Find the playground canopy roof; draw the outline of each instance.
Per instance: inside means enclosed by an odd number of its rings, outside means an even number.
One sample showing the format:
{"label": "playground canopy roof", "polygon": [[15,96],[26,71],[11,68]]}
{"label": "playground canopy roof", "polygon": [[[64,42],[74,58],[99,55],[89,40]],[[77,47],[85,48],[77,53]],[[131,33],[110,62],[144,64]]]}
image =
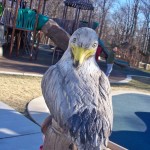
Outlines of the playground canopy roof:
{"label": "playground canopy roof", "polygon": [[64,2],[66,6],[77,8],[85,10],[94,10],[93,4],[88,0],[65,0]]}

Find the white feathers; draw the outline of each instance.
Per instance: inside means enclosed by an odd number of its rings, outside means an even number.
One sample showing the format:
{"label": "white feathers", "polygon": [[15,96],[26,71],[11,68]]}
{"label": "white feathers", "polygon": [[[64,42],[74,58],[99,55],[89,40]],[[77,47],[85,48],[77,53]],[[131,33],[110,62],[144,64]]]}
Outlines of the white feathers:
{"label": "white feathers", "polygon": [[[82,47],[91,49],[94,44],[95,48],[98,46],[98,37],[96,33],[93,29],[85,27],[82,28],[80,28],[74,32],[72,36],[70,38],[69,43],[69,47],[72,43],[73,44],[77,46],[81,46]],[[74,40],[75,39],[77,40]]]}

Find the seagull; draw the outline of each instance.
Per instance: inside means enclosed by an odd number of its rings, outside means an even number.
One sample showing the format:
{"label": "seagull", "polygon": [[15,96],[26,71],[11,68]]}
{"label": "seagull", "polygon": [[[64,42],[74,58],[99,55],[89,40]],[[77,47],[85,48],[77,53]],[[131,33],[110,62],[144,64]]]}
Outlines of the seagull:
{"label": "seagull", "polygon": [[110,84],[108,79],[104,73],[97,64],[95,59],[95,55],[98,45],[98,37],[96,33],[92,28],[83,27],[76,30],[72,35],[69,40],[68,47],[61,59],[54,65],[50,66],[44,75],[42,81],[41,87],[43,96],[48,107],[54,119],[58,124],[65,132],[63,133],[77,146],[78,150],[103,150],[107,149],[110,134],[111,134],[113,122],[113,117],[112,100]]}

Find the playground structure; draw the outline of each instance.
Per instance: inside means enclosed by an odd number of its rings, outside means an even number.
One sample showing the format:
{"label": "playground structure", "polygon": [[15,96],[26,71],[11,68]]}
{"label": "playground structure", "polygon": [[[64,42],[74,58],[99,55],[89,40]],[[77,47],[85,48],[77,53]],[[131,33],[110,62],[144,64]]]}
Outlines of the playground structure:
{"label": "playground structure", "polygon": [[[40,11],[42,6],[42,0],[39,0],[37,9],[33,10],[32,9],[32,0],[30,1],[29,6],[31,7],[27,8],[26,9],[27,1],[17,0],[12,0],[10,6],[6,6],[8,5],[6,0],[3,0],[2,2],[4,10],[3,13],[1,20],[1,23],[5,26],[6,32],[6,40],[8,38],[8,34],[10,34],[11,38],[9,54],[10,57],[12,54],[13,47],[14,43],[14,39],[17,40],[17,56],[19,55],[19,51],[21,39],[21,37],[24,33],[24,40],[23,38],[24,43],[24,47],[27,46],[27,40],[28,40],[27,36],[32,34],[33,33],[32,41],[32,45],[29,52],[30,52],[30,57],[32,58],[35,41],[38,41],[40,37],[36,38],[37,28],[39,28],[38,19],[43,17],[45,17],[41,15],[44,14],[46,0],[44,0],[42,11],[42,14],[39,14]],[[37,54],[37,49],[36,47],[35,49],[35,58]],[[38,46],[39,42],[37,42],[37,48]],[[48,16],[46,19],[48,20]],[[19,7],[20,5],[20,9]],[[9,32],[11,33],[8,33]]]}
{"label": "playground structure", "polygon": [[[43,15],[45,10],[46,0],[39,0],[38,3],[37,8],[32,9],[32,4],[33,0],[27,1],[29,2],[25,1],[19,0],[12,0],[11,2],[11,6],[7,6],[7,0],[3,0],[2,2],[4,10],[2,15],[1,22],[9,31],[10,29],[11,40],[10,44],[9,57],[10,55],[11,57],[14,44],[14,39],[16,40],[17,38],[17,56],[19,55],[19,51],[21,39],[22,34],[24,34],[23,40],[25,43],[24,42],[24,47],[29,49],[30,54],[30,58],[32,58],[34,53],[36,60],[38,52],[38,47],[40,40],[40,32],[42,32],[52,40],[56,46],[63,50],[66,50],[68,43],[70,35],[68,34],[71,34],[78,28],[82,26],[86,26],[91,27],[92,25],[91,20],[91,16],[94,9],[93,5],[88,1],[90,0],[82,0],[84,1],[78,0],[76,1],[72,0],[68,0],[64,1],[65,7],[64,5],[63,17],[60,19],[57,18],[51,19],[48,17]],[[85,22],[85,21],[81,23],[79,20],[80,12],[81,10],[85,10],[90,11],[89,17],[88,21]],[[67,20],[66,16],[68,7],[72,7],[76,9],[75,12],[75,19],[73,20]],[[27,43],[28,37],[32,32],[33,34],[32,41],[30,41],[30,43],[32,42],[30,49]],[[29,8],[26,8],[28,4]],[[42,14],[39,13],[42,12]],[[7,38],[7,33],[6,36]]]}
{"label": "playground structure", "polygon": [[[94,10],[93,4],[88,0],[65,0],[64,3],[65,4],[63,14],[62,20],[65,20],[66,23],[67,18],[68,8],[71,7],[69,8],[74,8],[75,10],[75,14],[71,29],[70,33],[72,34],[76,29],[83,26],[92,27],[92,22],[91,20],[92,14]],[[79,18],[81,13],[81,9],[82,10],[86,11],[87,16],[86,20],[87,18],[87,20],[80,21]],[[63,25],[65,29],[69,28],[65,26],[67,24],[64,23]]]}

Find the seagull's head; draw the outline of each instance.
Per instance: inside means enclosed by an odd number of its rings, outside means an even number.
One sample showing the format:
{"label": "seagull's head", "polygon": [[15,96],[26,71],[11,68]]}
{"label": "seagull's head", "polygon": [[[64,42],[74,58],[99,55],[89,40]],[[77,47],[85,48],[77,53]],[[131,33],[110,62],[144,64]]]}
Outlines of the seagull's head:
{"label": "seagull's head", "polygon": [[73,62],[74,67],[78,68],[78,67],[83,64],[82,63],[91,57],[95,55],[98,45],[98,37],[96,33],[93,29],[85,27],[81,27],[83,28],[80,28],[74,32],[70,38],[69,43],[69,48],[70,46]]}

